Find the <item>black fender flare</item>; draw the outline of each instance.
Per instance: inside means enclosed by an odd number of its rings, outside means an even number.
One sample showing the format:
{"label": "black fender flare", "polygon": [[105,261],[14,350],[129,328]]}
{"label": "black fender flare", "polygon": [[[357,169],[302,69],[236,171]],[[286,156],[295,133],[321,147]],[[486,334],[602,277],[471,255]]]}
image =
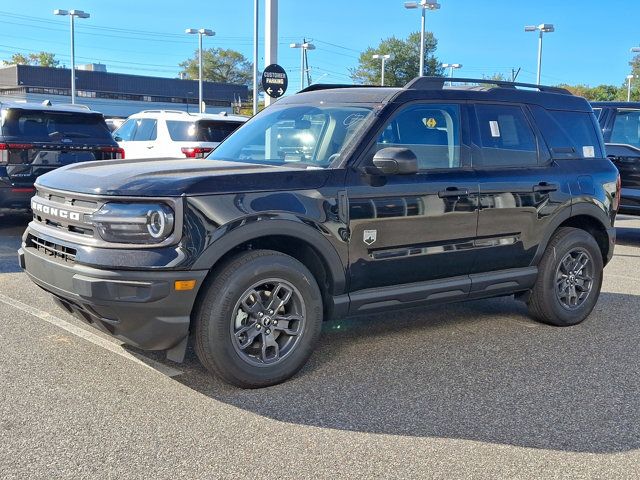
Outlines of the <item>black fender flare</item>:
{"label": "black fender flare", "polygon": [[611,220],[608,216],[603,207],[591,202],[581,202],[565,208],[555,216],[554,220],[549,226],[542,241],[540,243],[533,259],[531,265],[538,265],[543,255],[552,236],[563,223],[572,218],[579,216],[584,216],[589,217],[601,224],[606,233],[609,238],[609,244],[611,244],[611,236],[613,228],[611,225]]}
{"label": "black fender flare", "polygon": [[327,269],[332,281],[332,295],[344,293],[347,285],[345,267],[336,249],[326,237],[331,234],[325,229],[307,220],[294,216],[281,217],[260,215],[245,218],[231,222],[219,228],[214,234],[214,238],[191,267],[195,270],[204,269],[210,269],[227,254],[239,245],[258,238],[273,236],[284,236],[291,237],[309,244],[317,252]]}

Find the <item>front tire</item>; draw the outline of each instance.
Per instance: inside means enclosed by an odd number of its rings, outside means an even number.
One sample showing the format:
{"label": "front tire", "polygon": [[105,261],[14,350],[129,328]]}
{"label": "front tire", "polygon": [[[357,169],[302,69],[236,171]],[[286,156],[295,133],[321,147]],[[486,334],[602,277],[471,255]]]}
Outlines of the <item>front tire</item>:
{"label": "front tire", "polygon": [[528,304],[530,314],[541,322],[557,326],[569,326],[579,324],[591,313],[598,299],[603,279],[603,263],[601,251],[593,236],[581,229],[563,227],[556,232],[549,243],[540,263],[538,277],[531,293]]}
{"label": "front tire", "polygon": [[300,370],[312,353],[318,341],[321,329],[323,308],[320,290],[313,276],[305,266],[294,258],[276,251],[256,250],[241,253],[231,259],[215,272],[205,291],[195,316],[195,350],[203,365],[229,383],[244,388],[258,388],[273,385],[288,379]]}

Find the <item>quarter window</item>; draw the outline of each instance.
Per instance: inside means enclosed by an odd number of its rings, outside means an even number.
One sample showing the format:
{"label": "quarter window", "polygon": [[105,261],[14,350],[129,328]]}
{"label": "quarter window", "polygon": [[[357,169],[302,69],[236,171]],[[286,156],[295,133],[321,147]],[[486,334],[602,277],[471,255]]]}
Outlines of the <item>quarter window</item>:
{"label": "quarter window", "polygon": [[513,166],[536,165],[538,161],[537,143],[533,132],[521,108],[517,106],[503,105],[477,105],[476,107],[482,150],[482,166]]}
{"label": "quarter window", "polygon": [[618,109],[616,115],[611,135],[610,143],[621,144],[625,144],[640,148],[640,110],[634,109]]}
{"label": "quarter window", "polygon": [[418,165],[420,170],[455,168],[461,166],[460,133],[460,107],[456,105],[429,104],[409,107],[398,114],[390,121],[378,139],[376,150],[388,147],[405,147],[413,151],[418,159]]}

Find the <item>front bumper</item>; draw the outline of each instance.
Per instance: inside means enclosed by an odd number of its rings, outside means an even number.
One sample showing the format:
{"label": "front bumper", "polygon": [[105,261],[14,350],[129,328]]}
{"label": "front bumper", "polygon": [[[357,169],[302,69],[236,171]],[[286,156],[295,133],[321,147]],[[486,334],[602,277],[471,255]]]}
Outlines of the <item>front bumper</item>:
{"label": "front bumper", "polygon": [[[82,320],[130,345],[146,350],[165,350],[173,348],[188,337],[190,317],[198,291],[208,271],[140,271],[99,269],[64,261],[23,245],[19,252],[20,265],[36,284],[53,295],[59,305]],[[196,288],[186,291],[175,291],[175,281],[196,280]]]}

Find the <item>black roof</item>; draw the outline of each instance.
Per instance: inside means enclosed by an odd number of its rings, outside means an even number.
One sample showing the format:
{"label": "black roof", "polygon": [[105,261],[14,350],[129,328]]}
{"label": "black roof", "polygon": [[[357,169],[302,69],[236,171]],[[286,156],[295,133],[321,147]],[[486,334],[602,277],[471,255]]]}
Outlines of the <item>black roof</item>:
{"label": "black roof", "polygon": [[[434,77],[419,77],[402,88],[342,85],[313,85],[296,95],[282,99],[279,103],[333,102],[338,103],[403,103],[415,100],[457,100],[507,102],[539,105],[549,109],[591,112],[591,106],[584,98],[572,95],[569,91],[561,88],[482,79],[473,79]],[[444,83],[451,81],[455,83],[467,82],[467,85],[456,85],[449,87]]]}
{"label": "black roof", "polygon": [[594,108],[601,107],[615,107],[626,108],[624,107],[633,108],[640,108],[640,102],[636,102],[614,101],[600,101],[598,102],[591,102],[591,104]]}
{"label": "black roof", "polygon": [[[81,70],[76,70],[76,89],[114,93],[172,97],[198,97],[198,82],[194,80],[187,80],[116,73]],[[13,87],[19,87],[70,88],[70,69],[33,66],[25,65],[12,65],[0,69],[0,88]],[[205,100],[214,100],[235,101],[238,96],[242,99],[248,99],[248,86],[227,83],[203,82],[203,95]]]}

